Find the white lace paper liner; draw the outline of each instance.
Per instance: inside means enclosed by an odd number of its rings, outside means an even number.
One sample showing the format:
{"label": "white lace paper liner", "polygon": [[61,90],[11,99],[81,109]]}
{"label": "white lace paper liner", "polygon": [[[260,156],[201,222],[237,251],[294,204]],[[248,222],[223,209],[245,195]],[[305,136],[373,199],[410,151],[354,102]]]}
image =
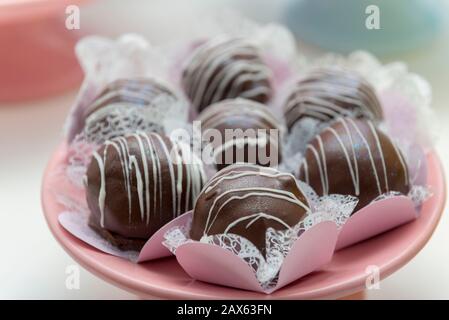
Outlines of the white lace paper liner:
{"label": "white lace paper liner", "polygon": [[[162,94],[144,109],[135,110],[130,107],[128,112],[125,104],[119,104],[111,109],[107,116],[112,124],[119,122],[111,128],[103,128],[101,123],[95,127],[87,129],[86,138],[95,137],[94,142],[106,139],[112,131],[119,132],[125,128],[134,128],[142,130],[164,127],[167,133],[178,126],[180,122],[186,122],[188,118],[188,104],[180,93],[169,83],[169,69],[170,63],[161,48],[152,46],[141,36],[134,34],[125,34],[114,40],[97,36],[88,36],[77,43],[76,50],[78,59],[84,71],[85,77],[78,96],[66,122],[65,129],[69,141],[82,132],[84,125],[83,119],[85,110],[97,95],[107,84],[119,79],[123,79],[140,77],[153,79],[174,93],[176,97]],[[118,107],[124,115],[117,119]],[[96,137],[93,133],[100,131],[100,136]]]}
{"label": "white lace paper liner", "polygon": [[[432,192],[431,191],[428,187],[424,186],[415,185],[413,186],[412,186],[409,192],[406,196],[414,203],[415,208],[419,208],[425,200],[432,196]],[[373,202],[387,199],[403,195],[399,192],[393,191],[386,193],[379,196],[373,200]]]}
{"label": "white lace paper liner", "polygon": [[178,100],[167,94],[161,94],[153,99],[150,104],[143,106],[136,106],[132,104],[118,103],[110,105],[97,111],[89,117],[82,134],[87,141],[98,144],[117,136],[124,135],[138,131],[165,133],[169,133],[173,130],[183,125],[187,120],[188,104],[184,101]]}
{"label": "white lace paper liner", "polygon": [[[297,182],[311,204],[311,211],[304,220],[295,225],[290,229],[280,231],[268,228],[266,234],[266,256],[264,257],[258,249],[250,241],[243,237],[238,235],[229,233],[225,234],[206,236],[200,239],[200,243],[206,243],[219,246],[232,252],[245,261],[254,271],[257,279],[264,290],[268,290],[276,285],[279,272],[284,260],[295,242],[302,233],[321,222],[326,221],[332,221],[340,228],[347,220],[350,216],[358,202],[357,198],[351,196],[337,195],[331,195],[323,197],[319,197],[309,186],[301,182]],[[164,236],[165,240],[163,244],[174,254],[179,246],[192,241],[189,237],[190,223],[186,226],[176,227],[167,231]]]}

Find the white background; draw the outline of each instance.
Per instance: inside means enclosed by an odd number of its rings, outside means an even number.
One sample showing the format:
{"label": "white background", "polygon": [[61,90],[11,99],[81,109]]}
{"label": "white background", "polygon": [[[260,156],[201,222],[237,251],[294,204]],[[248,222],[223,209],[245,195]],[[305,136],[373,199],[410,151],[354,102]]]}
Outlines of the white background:
{"label": "white background", "polygon": [[[25,103],[0,105],[0,285],[0,298],[7,299],[31,298],[56,299],[77,299],[136,298],[131,294],[110,285],[81,269],[80,290],[67,290],[65,284],[67,267],[75,263],[56,242],[47,227],[40,207],[40,185],[44,168],[52,152],[62,138],[62,123],[77,92],[73,91],[56,97]],[[257,1],[257,12],[251,9],[250,3],[255,1],[220,1],[151,1],[118,1],[98,2],[84,9],[81,14],[82,28],[93,28],[104,35],[115,35],[128,31],[141,32],[155,44],[188,33],[188,27],[200,9],[204,11],[226,4],[263,21],[276,19],[284,1]],[[407,265],[381,283],[380,290],[367,291],[367,298],[430,299],[449,299],[449,215],[445,212],[436,232],[423,250]],[[441,125],[441,132],[436,148],[445,166],[449,165],[449,51],[449,28],[435,43],[428,47],[400,57],[409,65],[411,71],[418,73],[428,79],[434,90],[433,105]],[[316,54],[318,50],[300,43],[300,48],[309,54]]]}

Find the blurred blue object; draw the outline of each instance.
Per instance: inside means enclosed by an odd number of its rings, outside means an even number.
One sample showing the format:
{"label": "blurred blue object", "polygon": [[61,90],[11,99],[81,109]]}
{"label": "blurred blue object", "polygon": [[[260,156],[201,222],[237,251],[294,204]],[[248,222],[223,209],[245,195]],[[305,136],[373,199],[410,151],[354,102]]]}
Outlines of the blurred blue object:
{"label": "blurred blue object", "polygon": [[[285,22],[298,38],[329,50],[346,53],[359,49],[365,49],[379,55],[401,53],[423,47],[433,40],[442,28],[448,8],[447,3],[440,0],[324,0],[290,0],[286,7]],[[369,29],[366,25],[366,20],[375,18],[372,4],[378,7],[380,29]]]}

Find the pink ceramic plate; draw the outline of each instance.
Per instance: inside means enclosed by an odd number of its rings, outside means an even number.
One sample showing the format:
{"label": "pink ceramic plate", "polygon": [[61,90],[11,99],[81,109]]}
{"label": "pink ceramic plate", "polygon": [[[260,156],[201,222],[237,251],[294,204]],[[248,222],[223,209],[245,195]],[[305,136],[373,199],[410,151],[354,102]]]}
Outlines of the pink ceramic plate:
{"label": "pink ceramic plate", "polygon": [[54,174],[57,168],[65,159],[65,148],[62,144],[52,158],[44,174],[42,193],[43,210],[52,233],[69,254],[84,267],[98,276],[111,283],[145,298],[210,299],[298,299],[339,298],[363,290],[367,276],[365,271],[368,266],[375,265],[379,267],[381,279],[385,278],[404,265],[420,251],[431,236],[443,211],[446,193],[442,167],[436,154],[432,153],[427,157],[429,172],[428,183],[432,188],[433,196],[423,205],[421,217],[415,221],[356,245],[337,252],[330,263],[322,270],[311,274],[269,295],[218,286],[192,280],[179,266],[173,257],[141,264],[137,264],[100,252],[69,234],[59,225],[57,217],[63,208],[56,200],[53,190],[58,188]]}

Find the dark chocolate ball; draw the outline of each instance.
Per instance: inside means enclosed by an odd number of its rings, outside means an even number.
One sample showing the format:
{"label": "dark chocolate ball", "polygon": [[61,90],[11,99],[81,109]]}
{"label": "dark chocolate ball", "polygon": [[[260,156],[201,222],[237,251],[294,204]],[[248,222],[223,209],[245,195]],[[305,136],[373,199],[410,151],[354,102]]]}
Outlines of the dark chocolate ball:
{"label": "dark chocolate ball", "polygon": [[265,166],[276,166],[280,161],[280,142],[282,133],[282,129],[280,123],[272,113],[267,106],[247,99],[238,98],[225,100],[212,105],[203,111],[199,116],[197,120],[201,122],[201,125],[204,141],[214,147],[213,155],[218,169],[222,169],[228,165],[238,162],[242,162],[253,163]]}
{"label": "dark chocolate ball", "polygon": [[359,201],[355,210],[362,208],[380,195],[390,192],[399,192],[406,195],[410,188],[408,169],[404,158],[399,149],[388,136],[376,128],[371,121],[349,118],[337,118],[332,124],[321,131],[307,146],[304,158],[299,168],[299,179],[307,183],[320,195],[337,194],[352,195],[358,197]]}
{"label": "dark chocolate ball", "polygon": [[309,204],[300,188],[299,188],[293,175],[280,172],[276,169],[246,164],[235,164],[220,171],[205,185],[198,198],[194,209],[190,235],[192,239],[199,240],[205,236],[220,234],[235,234],[250,240],[265,256],[266,250],[266,232],[269,227],[278,230],[286,230],[303,220],[309,211]]}
{"label": "dark chocolate ball", "polygon": [[90,224],[116,244],[122,247],[135,248],[140,246],[163,225],[179,215],[193,208],[194,202],[200,191],[205,181],[202,165],[199,159],[192,155],[188,146],[173,142],[169,139],[156,133],[139,133],[116,138],[107,141],[94,154],[87,171],[86,184],[87,203],[91,212]]}
{"label": "dark chocolate ball", "polygon": [[164,133],[163,127],[153,119],[156,104],[161,103],[174,104],[179,100],[174,93],[164,85],[153,79],[147,78],[135,78],[133,79],[122,79],[116,80],[108,84],[86,109],[83,116],[84,120],[84,132],[88,140],[94,142],[101,143],[109,139],[138,130]]}
{"label": "dark chocolate ball", "polygon": [[313,71],[305,77],[297,82],[292,92],[285,103],[284,112],[288,128],[291,129],[295,123],[307,117],[315,119],[321,122],[327,122],[337,117],[346,116],[368,119],[377,122],[383,118],[381,105],[373,87],[361,76],[353,72],[336,68],[324,68]]}
{"label": "dark chocolate ball", "polygon": [[226,99],[240,97],[264,103],[268,101],[272,94],[272,90],[270,82],[270,71],[263,61],[257,48],[243,39],[237,38],[217,37],[207,42],[200,46],[194,51],[183,72],[182,77],[182,84],[187,95],[191,100],[193,105],[200,111],[213,103]]}

